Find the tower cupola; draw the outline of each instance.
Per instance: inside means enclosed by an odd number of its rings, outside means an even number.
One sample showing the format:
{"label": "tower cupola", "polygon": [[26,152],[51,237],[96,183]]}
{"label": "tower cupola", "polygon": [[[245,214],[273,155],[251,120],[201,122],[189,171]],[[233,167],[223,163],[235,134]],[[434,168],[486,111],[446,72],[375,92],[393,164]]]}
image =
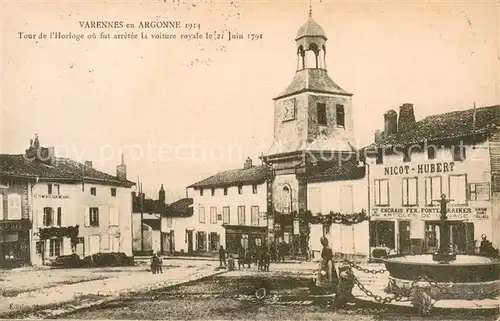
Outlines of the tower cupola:
{"label": "tower cupola", "polygon": [[312,18],[312,10],[310,7],[308,20],[299,28],[295,39],[297,50],[297,70],[308,69],[326,69],[326,44],[327,38],[323,28]]}

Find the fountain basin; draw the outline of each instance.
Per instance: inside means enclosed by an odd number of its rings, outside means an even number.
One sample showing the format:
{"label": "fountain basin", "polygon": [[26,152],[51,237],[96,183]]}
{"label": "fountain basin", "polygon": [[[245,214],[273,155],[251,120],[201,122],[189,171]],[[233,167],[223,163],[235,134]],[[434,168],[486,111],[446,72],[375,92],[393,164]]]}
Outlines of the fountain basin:
{"label": "fountain basin", "polygon": [[457,255],[455,261],[444,264],[437,263],[432,260],[432,255],[413,255],[409,256],[390,257],[382,260],[384,263],[392,278],[403,280],[413,281],[423,276],[433,281],[443,283],[468,283],[500,281],[500,262],[489,258],[470,255]]}

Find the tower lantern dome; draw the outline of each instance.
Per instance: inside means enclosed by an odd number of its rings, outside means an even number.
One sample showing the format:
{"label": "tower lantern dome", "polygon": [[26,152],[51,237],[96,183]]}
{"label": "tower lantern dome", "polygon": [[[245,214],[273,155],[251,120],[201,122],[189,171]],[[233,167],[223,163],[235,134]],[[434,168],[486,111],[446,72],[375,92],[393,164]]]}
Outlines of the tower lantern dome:
{"label": "tower lantern dome", "polygon": [[297,33],[295,40],[297,41],[304,37],[320,37],[324,39],[325,40],[327,40],[326,34],[324,30],[312,17],[313,16],[309,16],[308,20],[300,27]]}
{"label": "tower lantern dome", "polygon": [[327,38],[324,30],[312,17],[312,11],[310,8],[308,19],[299,29],[295,38],[297,50],[297,70],[308,69],[322,69],[326,70],[326,44]]}

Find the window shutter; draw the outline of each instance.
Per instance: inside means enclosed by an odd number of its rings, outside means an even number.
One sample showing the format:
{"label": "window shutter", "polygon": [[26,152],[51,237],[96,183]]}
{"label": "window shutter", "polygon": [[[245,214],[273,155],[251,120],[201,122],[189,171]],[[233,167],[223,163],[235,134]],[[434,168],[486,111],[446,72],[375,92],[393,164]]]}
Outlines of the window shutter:
{"label": "window shutter", "polygon": [[115,224],[118,226],[120,223],[120,212],[119,208],[115,208],[114,210],[115,214]]}
{"label": "window shutter", "polygon": [[44,213],[42,208],[38,208],[37,211],[37,226],[38,228],[42,228],[44,225]]}
{"label": "window shutter", "polygon": [[84,216],[84,225],[88,227],[89,225],[90,227],[90,208],[84,207],[83,206]]}
{"label": "window shutter", "polygon": [[72,254],[71,241],[71,239],[67,237],[64,237],[62,241],[62,244],[61,255],[67,255]]}
{"label": "window shutter", "polygon": [[211,235],[212,237],[211,233],[208,233],[207,235],[208,241],[207,243],[209,251],[212,251],[213,249],[211,245],[212,245],[211,242]]}
{"label": "window shutter", "polygon": [[3,214],[3,196],[4,195],[0,194],[0,220],[3,220],[4,219]]}
{"label": "window shutter", "polygon": [[105,214],[103,213],[109,213],[109,207],[103,206],[99,206],[98,209],[98,216],[97,214],[98,220],[97,219],[98,226],[99,226],[103,225],[105,221]]}

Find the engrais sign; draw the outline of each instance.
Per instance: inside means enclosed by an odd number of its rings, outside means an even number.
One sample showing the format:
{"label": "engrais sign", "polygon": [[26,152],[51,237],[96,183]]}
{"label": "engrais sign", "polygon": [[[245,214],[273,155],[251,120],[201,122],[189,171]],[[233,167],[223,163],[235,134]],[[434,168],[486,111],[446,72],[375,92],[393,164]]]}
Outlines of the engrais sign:
{"label": "engrais sign", "polygon": [[440,163],[419,164],[413,165],[406,165],[392,166],[384,167],[384,175],[389,176],[419,174],[444,173],[453,172],[454,168],[454,162],[442,162]]}
{"label": "engrais sign", "polygon": [[[397,219],[403,220],[408,219],[431,220],[437,220],[440,216],[440,207],[416,207],[380,208],[372,208],[371,218],[372,220]],[[453,220],[489,220],[489,209],[484,207],[449,207],[447,215],[448,219]]]}

